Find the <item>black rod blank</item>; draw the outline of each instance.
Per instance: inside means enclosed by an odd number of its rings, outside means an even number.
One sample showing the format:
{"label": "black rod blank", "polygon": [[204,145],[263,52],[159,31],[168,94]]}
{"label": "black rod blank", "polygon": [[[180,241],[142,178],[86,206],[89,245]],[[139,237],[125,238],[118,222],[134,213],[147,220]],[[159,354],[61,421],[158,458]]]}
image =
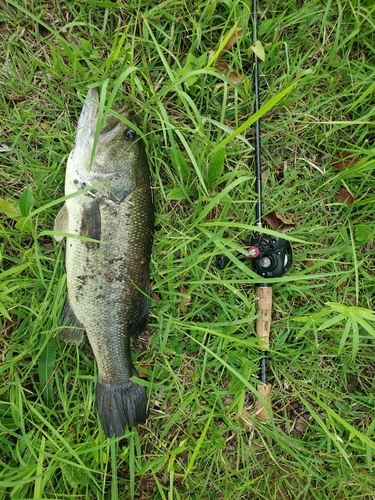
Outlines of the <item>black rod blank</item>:
{"label": "black rod blank", "polygon": [[[261,161],[261,140],[260,121],[259,119],[254,123],[255,135],[255,172],[256,176],[255,183],[255,187],[257,195],[256,214],[256,224],[258,227],[262,227],[262,184]],[[259,90],[259,81],[258,58],[254,52],[254,72],[253,76],[254,80],[254,93],[255,95],[254,110],[255,114],[260,109]],[[254,45],[257,41],[258,37],[258,25],[257,0],[253,0],[253,10],[254,8],[253,17],[254,21],[253,23]]]}

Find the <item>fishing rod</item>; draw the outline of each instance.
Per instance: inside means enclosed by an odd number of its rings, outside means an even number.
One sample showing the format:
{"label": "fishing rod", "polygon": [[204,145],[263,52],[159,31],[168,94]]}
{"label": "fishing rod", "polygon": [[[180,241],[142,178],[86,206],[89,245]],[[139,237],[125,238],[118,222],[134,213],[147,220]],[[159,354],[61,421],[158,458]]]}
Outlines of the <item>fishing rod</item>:
{"label": "fishing rod", "polygon": [[[259,340],[259,346],[262,352],[262,357],[260,361],[257,389],[260,397],[256,400],[256,413],[260,419],[269,420],[271,413],[271,385],[268,381],[267,368],[267,354],[270,344],[270,335],[272,315],[272,285],[266,279],[281,277],[288,271],[292,263],[292,249],[289,241],[282,238],[268,235],[258,231],[250,241],[247,251],[246,259],[250,259],[253,263],[255,272],[265,280],[256,286],[255,291],[257,299],[256,309],[257,313],[256,326],[256,333]],[[255,210],[256,220],[256,226],[261,229],[263,212],[262,205],[262,174],[261,151],[261,136],[260,119],[254,123],[254,142],[255,186],[257,197]],[[254,68],[253,72],[254,84],[254,110],[255,114],[260,108],[259,87],[259,59],[254,52]],[[253,31],[254,45],[258,39],[258,9],[257,0],[253,0]],[[216,261],[217,267],[222,270],[229,261],[227,256],[219,256]]]}

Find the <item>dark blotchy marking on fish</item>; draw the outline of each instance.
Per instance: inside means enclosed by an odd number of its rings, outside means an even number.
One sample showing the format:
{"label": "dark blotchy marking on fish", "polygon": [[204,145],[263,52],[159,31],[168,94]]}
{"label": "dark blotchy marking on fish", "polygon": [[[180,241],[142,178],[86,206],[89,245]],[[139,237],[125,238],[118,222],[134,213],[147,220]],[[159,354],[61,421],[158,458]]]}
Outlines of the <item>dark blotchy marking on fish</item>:
{"label": "dark blotchy marking on fish", "polygon": [[[82,341],[84,328],[92,347],[98,367],[97,402],[99,416],[106,436],[123,435],[125,426],[144,422],[148,413],[145,387],[130,378],[138,377],[130,356],[130,336],[134,339],[140,334],[147,324],[150,302],[149,264],[153,238],[154,221],[149,169],[143,143],[134,131],[112,115],[108,115],[101,131],[93,158],[92,153],[98,113],[98,108],[91,100],[98,100],[98,92],[90,90],[79,120],[75,146],[68,160],[65,185],[65,195],[76,193],[85,186],[93,186],[90,190],[67,199],[55,222],[55,230],[74,235],[79,238],[69,238],[66,247],[66,262],[68,297],[61,320],[65,327],[61,335],[62,340],[78,344]],[[127,108],[117,112],[129,120],[133,120],[133,113]],[[81,240],[82,236],[98,242]]]}

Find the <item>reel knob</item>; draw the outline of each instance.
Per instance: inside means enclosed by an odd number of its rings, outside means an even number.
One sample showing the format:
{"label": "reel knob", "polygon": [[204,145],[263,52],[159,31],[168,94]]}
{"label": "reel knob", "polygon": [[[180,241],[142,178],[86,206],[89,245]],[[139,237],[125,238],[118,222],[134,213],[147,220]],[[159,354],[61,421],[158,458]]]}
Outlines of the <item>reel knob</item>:
{"label": "reel knob", "polygon": [[226,256],[224,255],[220,255],[222,256],[217,256],[216,261],[216,266],[219,270],[223,270],[227,265],[228,264],[230,259]]}

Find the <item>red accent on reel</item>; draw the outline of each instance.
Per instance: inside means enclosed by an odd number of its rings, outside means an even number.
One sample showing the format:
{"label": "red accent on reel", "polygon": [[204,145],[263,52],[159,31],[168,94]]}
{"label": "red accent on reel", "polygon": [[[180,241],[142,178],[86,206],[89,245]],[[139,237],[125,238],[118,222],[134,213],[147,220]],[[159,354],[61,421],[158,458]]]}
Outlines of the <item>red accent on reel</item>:
{"label": "red accent on reel", "polygon": [[259,248],[255,246],[252,246],[248,248],[248,250],[249,254],[245,256],[247,257],[245,258],[252,259],[256,258],[260,254],[260,250]]}

